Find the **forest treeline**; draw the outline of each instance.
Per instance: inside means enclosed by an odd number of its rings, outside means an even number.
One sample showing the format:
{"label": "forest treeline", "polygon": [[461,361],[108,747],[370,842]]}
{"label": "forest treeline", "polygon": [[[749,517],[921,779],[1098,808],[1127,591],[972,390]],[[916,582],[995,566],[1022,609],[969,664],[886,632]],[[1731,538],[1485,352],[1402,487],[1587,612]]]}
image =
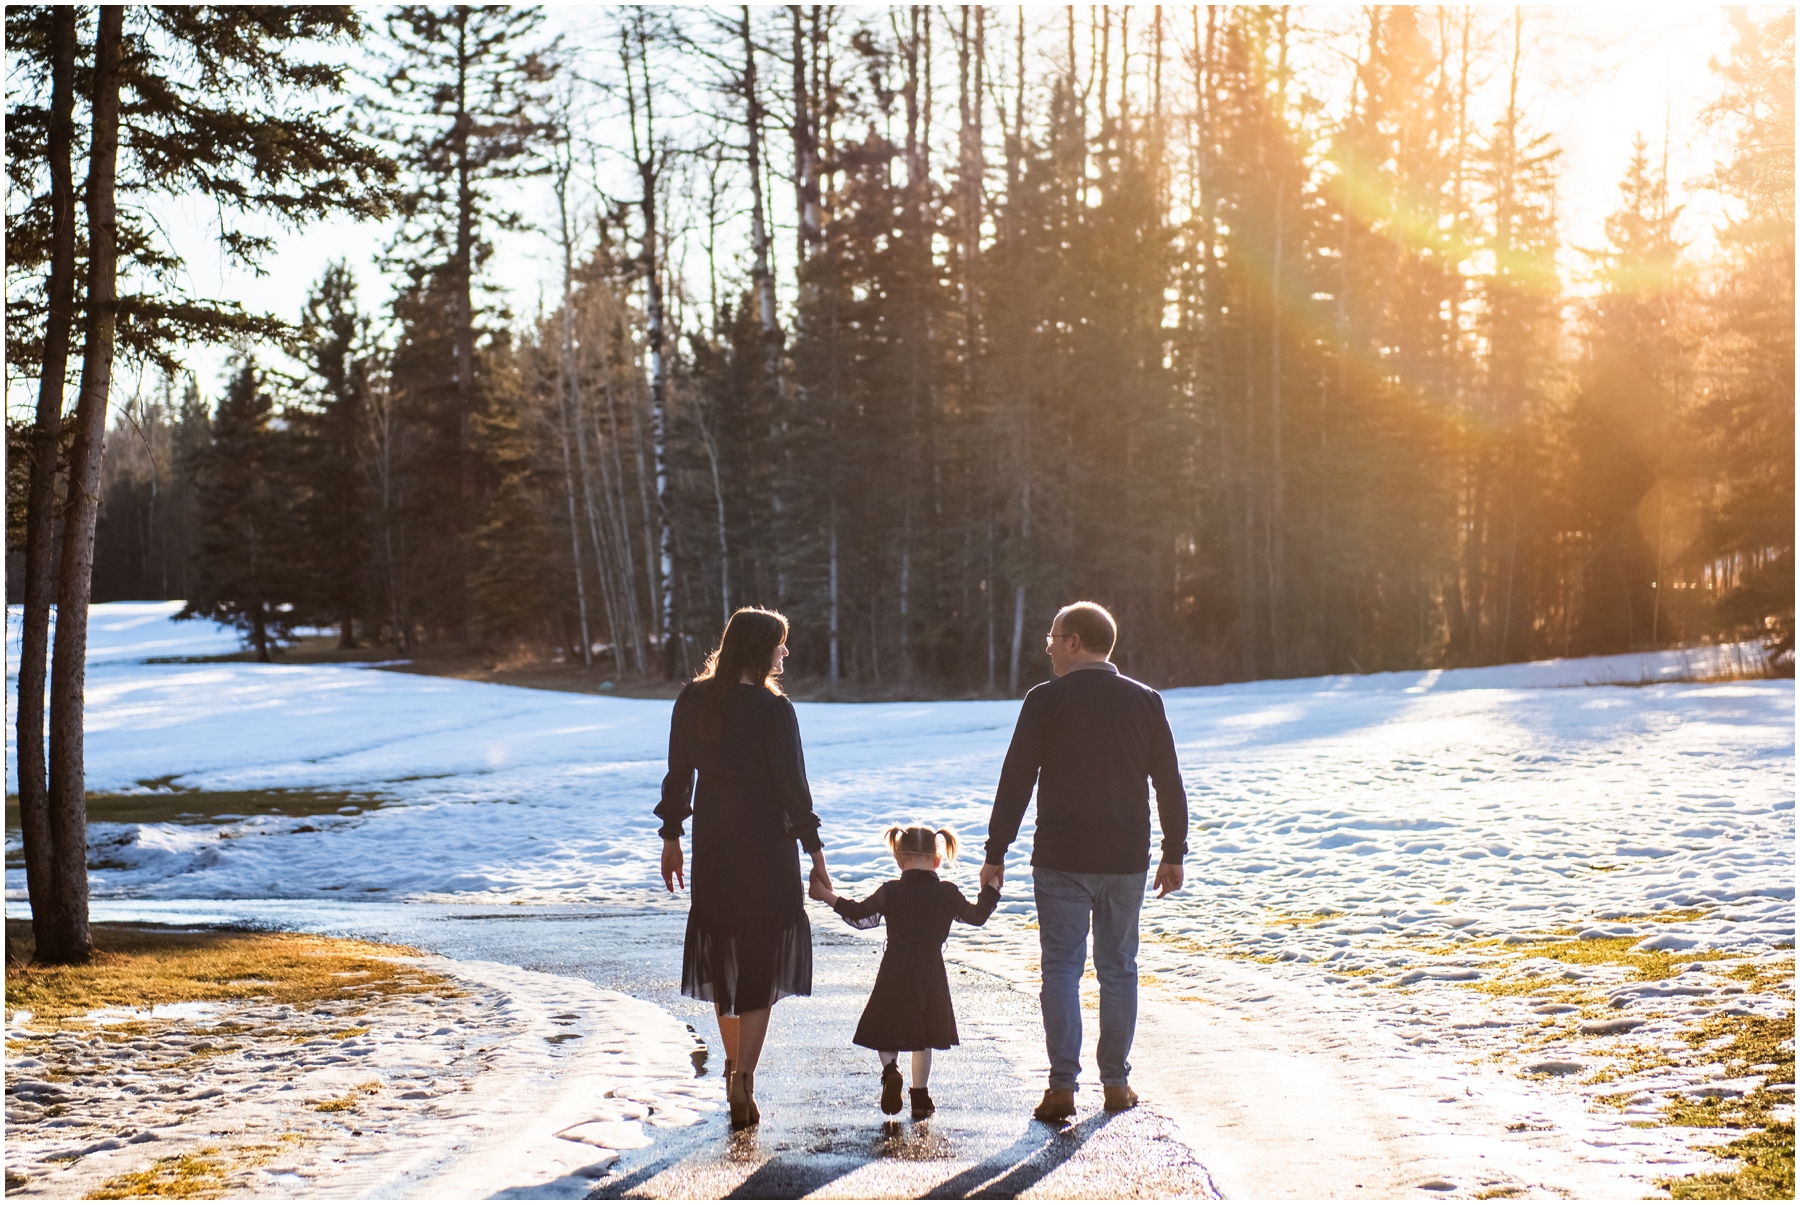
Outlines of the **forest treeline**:
{"label": "forest treeline", "polygon": [[[387,66],[370,77],[399,220],[387,267],[402,283],[390,308],[367,310],[349,268],[326,271],[302,314],[224,332],[239,348],[227,380],[193,382],[161,344],[139,355],[164,371],[120,410],[108,438],[93,577],[95,598],[169,597],[242,626],[259,649],[305,625],[335,626],[345,644],[531,651],[603,664],[623,678],[675,677],[695,669],[734,606],[773,605],[794,621],[792,666],[832,691],[1018,691],[1045,676],[1042,636],[1058,604],[1093,597],[1121,618],[1121,667],[1156,684],[1490,663],[1757,637],[1791,658],[1793,607],[1793,11],[1738,12],[1710,116],[1729,151],[1705,185],[1730,197],[1733,216],[1704,260],[1678,234],[1686,182],[1669,180],[1660,118],[1630,149],[1602,247],[1558,246],[1559,152],[1525,115],[1531,16],[1476,8],[1367,7],[1334,44],[1355,70],[1320,72],[1307,11],[1277,7],[619,9],[581,50],[548,39],[535,9],[401,7],[362,40]],[[519,270],[494,256],[495,238],[526,226],[517,198],[527,176],[558,203],[535,233],[560,269],[537,313],[505,313],[486,288]],[[625,196],[602,194],[595,156],[627,166]],[[9,324],[41,322],[42,307],[15,310],[9,249]]]}

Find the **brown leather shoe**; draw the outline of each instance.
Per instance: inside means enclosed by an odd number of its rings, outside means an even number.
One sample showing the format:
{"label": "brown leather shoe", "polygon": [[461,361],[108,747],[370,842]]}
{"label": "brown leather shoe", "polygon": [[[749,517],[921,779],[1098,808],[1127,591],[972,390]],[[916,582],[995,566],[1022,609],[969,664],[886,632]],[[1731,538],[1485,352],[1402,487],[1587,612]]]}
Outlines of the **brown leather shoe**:
{"label": "brown leather shoe", "polygon": [[1067,1120],[1075,1114],[1075,1089],[1047,1088],[1033,1115],[1037,1120],[1051,1124],[1056,1124]]}
{"label": "brown leather shoe", "polygon": [[1131,1109],[1139,1103],[1139,1098],[1136,1092],[1127,1085],[1104,1086],[1104,1109],[1110,1113],[1117,1113]]}

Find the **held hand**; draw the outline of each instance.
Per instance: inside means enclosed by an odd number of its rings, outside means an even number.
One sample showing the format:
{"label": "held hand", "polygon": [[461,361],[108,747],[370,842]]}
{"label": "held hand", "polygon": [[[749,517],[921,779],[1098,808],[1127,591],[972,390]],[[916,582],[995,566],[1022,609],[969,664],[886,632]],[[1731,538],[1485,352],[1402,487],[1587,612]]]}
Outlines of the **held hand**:
{"label": "held hand", "polygon": [[1153,884],[1159,899],[1181,889],[1184,883],[1184,866],[1180,863],[1169,863],[1165,862],[1158,865]]}
{"label": "held hand", "polygon": [[810,886],[818,889],[824,893],[812,896],[830,904],[835,898],[823,849],[812,852],[811,856],[813,865],[809,877]]}
{"label": "held hand", "polygon": [[668,891],[673,893],[678,883],[685,890],[685,879],[683,861],[683,854],[679,840],[665,840],[661,858],[661,873]]}
{"label": "held hand", "polygon": [[811,899],[819,901],[828,905],[834,905],[838,897],[834,890],[815,875],[810,878],[808,895]]}
{"label": "held hand", "polygon": [[979,884],[982,889],[991,885],[998,890],[1003,885],[1004,879],[1004,868],[1003,864],[984,863],[979,873]]}

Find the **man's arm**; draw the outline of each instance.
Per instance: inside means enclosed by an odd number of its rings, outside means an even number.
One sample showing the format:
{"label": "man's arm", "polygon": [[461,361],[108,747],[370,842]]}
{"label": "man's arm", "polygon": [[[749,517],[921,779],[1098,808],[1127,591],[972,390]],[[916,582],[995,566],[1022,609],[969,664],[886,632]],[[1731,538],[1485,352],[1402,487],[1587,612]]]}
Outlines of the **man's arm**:
{"label": "man's arm", "polygon": [[992,882],[998,885],[1006,851],[1017,835],[1036,783],[1042,763],[1041,726],[1032,695],[1028,694],[1021,709],[1003,766],[989,822],[984,866],[981,875],[982,886]]}
{"label": "man's arm", "polygon": [[[1151,748],[1150,778],[1156,794],[1159,819],[1163,835],[1161,860],[1156,883],[1162,895],[1182,886],[1182,862],[1187,852],[1188,808],[1172,735],[1160,695],[1156,695]],[[1172,868],[1173,874],[1165,876],[1164,868]]]}

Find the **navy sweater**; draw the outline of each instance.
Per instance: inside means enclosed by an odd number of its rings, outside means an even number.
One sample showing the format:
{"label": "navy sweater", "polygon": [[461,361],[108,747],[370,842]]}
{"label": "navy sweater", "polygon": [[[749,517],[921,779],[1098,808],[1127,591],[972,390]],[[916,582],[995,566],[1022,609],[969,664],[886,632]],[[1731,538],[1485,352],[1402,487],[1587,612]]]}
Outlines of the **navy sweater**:
{"label": "navy sweater", "polygon": [[1149,866],[1150,824],[1147,779],[1155,786],[1162,835],[1162,862],[1179,863],[1186,854],[1187,804],[1172,737],[1159,693],[1105,665],[1078,669],[1033,688],[1025,697],[1002,771],[989,824],[986,862],[999,865],[1017,833],[1036,784],[1038,813],[1032,865],[1074,873],[1143,873]]}

